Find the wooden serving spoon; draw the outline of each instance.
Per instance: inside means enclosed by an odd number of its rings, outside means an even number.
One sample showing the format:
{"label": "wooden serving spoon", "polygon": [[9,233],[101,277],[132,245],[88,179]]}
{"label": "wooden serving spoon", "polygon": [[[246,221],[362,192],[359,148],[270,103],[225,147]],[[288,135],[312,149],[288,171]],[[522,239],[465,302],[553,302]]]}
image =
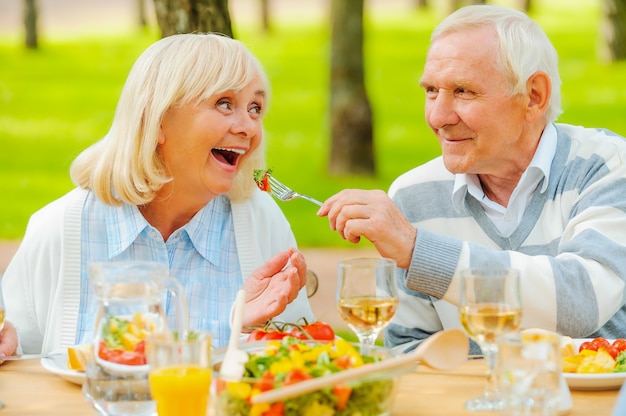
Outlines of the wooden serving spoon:
{"label": "wooden serving spoon", "polygon": [[467,358],[469,346],[469,340],[465,332],[459,329],[451,329],[438,332],[421,342],[414,351],[400,356],[387,359],[382,361],[353,368],[326,376],[310,379],[287,386],[261,393],[251,398],[251,403],[273,402],[317,390],[324,387],[363,377],[378,372],[395,369],[420,362],[438,370],[451,370],[464,362]]}

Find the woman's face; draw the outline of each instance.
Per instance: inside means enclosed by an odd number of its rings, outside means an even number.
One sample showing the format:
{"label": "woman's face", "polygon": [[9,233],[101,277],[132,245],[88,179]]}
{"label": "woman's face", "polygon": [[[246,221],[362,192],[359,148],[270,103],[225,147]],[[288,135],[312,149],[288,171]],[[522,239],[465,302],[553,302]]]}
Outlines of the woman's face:
{"label": "woman's face", "polygon": [[261,82],[256,78],[240,91],[226,91],[198,104],[191,104],[170,108],[164,115],[160,130],[157,149],[163,160],[168,173],[174,180],[162,189],[163,196],[171,196],[188,200],[192,204],[202,205],[217,196],[229,192],[240,164],[260,145],[262,138],[262,122],[266,93]]}

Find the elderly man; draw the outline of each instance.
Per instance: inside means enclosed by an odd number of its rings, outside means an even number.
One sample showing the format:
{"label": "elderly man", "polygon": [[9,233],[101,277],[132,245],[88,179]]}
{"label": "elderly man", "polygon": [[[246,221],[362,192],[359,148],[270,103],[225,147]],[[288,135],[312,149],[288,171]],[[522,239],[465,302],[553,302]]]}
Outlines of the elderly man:
{"label": "elderly man", "polygon": [[385,344],[407,351],[436,331],[458,325],[459,270],[476,265],[506,265],[520,270],[523,307],[522,327],[539,327],[575,337],[626,337],[626,309],[624,305],[626,262],[626,140],[610,131],[554,123],[560,112],[560,82],[556,51],[542,29],[523,13],[506,7],[481,5],[464,7],[449,16],[435,29],[420,83],[426,94],[426,120],[442,147],[442,156],[406,172],[394,181],[387,196],[383,191],[344,190],[326,200],[317,215],[328,216],[331,228],[353,243],[364,237],[372,241],[381,256],[396,259],[399,269],[400,307],[385,335]]}

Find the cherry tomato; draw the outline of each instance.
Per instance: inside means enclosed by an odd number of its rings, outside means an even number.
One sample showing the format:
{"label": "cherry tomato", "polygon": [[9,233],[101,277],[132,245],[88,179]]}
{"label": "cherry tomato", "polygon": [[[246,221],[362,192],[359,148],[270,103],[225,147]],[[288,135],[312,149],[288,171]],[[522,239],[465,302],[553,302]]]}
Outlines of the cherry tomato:
{"label": "cherry tomato", "polygon": [[612,356],[613,359],[616,359],[619,354],[619,351],[614,347],[612,346],[605,350]]}
{"label": "cherry tomato", "polygon": [[300,369],[294,368],[296,369],[291,370],[285,377],[283,385],[285,386],[293,384],[309,379],[313,378],[314,377]]}
{"label": "cherry tomato", "polygon": [[279,331],[275,329],[267,329],[269,330],[261,329],[254,329],[250,334],[247,339],[247,341],[273,340],[279,340],[290,334],[285,332]]}
{"label": "cherry tomato", "polygon": [[127,351],[120,349],[112,349],[107,347],[103,340],[100,344],[98,352],[99,357],[107,361],[119,364],[128,365],[143,365],[147,364],[146,356],[143,352]]}
{"label": "cherry tomato", "polygon": [[266,340],[280,340],[284,338],[289,335],[288,333],[279,331],[277,330],[269,330],[271,331],[267,331],[263,339]]}
{"label": "cherry tomato", "polygon": [[618,351],[619,352],[626,350],[626,339],[620,338],[621,339],[617,339],[613,342],[612,347],[616,348]]}
{"label": "cherry tomato", "polygon": [[352,367],[352,359],[349,354],[348,356],[347,354],[338,357],[333,360],[333,362],[338,368],[343,369],[347,369],[351,367]]}
{"label": "cherry tomato", "polygon": [[134,348],[134,351],[138,353],[145,353],[145,339],[137,343]]}
{"label": "cherry tomato", "polygon": [[583,351],[584,350],[589,350],[596,351],[599,349],[598,348],[597,344],[596,344],[591,341],[586,341],[582,343],[579,348],[579,352]]}
{"label": "cherry tomato", "polygon": [[267,332],[262,329],[254,329],[249,335],[247,339],[247,341],[257,341],[262,340],[266,333]]}
{"label": "cherry tomato", "polygon": [[253,388],[258,390],[262,392],[266,391],[271,390],[274,388],[274,376],[268,369],[263,375],[254,385]]}
{"label": "cherry tomato", "polygon": [[335,339],[335,334],[330,324],[321,321],[317,321],[310,324],[301,325],[300,328],[295,327],[290,331],[290,335],[297,338],[307,340],[305,339],[309,339],[304,332],[308,334],[315,340],[322,340],[331,341]]}
{"label": "cherry tomato", "polygon": [[352,391],[351,387],[345,384],[340,383],[333,386],[333,393],[337,400],[337,410],[344,410],[349,399]]}
{"label": "cherry tomato", "polygon": [[270,409],[264,412],[262,416],[284,416],[284,404],[283,402],[279,402],[277,403],[273,403],[270,407]]}
{"label": "cherry tomato", "polygon": [[591,342],[597,345],[598,349],[601,348],[608,349],[611,345],[610,343],[607,339],[602,337],[597,337],[599,338],[594,338]]}

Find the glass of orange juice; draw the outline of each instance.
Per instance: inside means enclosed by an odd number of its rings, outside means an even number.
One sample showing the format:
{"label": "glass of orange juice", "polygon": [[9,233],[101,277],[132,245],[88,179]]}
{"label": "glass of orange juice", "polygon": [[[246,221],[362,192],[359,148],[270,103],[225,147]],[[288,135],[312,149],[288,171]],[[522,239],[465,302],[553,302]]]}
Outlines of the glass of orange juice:
{"label": "glass of orange juice", "polygon": [[149,382],[152,399],[156,402],[157,416],[206,416],[208,411],[211,382],[211,339],[210,334],[203,332],[193,332],[185,339],[179,340],[171,334],[160,333],[149,336],[146,343],[146,355],[149,367]]}

